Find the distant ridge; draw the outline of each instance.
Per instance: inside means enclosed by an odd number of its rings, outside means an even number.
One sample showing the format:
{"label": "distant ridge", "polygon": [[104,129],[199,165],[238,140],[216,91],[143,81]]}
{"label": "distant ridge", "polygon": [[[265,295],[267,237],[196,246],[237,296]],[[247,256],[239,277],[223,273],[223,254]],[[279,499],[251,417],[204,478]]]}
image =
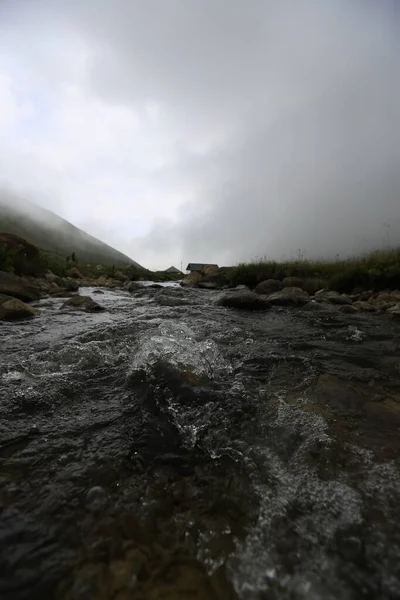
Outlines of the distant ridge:
{"label": "distant ridge", "polygon": [[64,259],[74,253],[81,264],[85,263],[98,264],[120,267],[130,264],[141,267],[137,262],[80,229],[54,213],[41,207],[34,203],[18,197],[14,197],[0,191],[0,232],[9,233],[20,236],[36,246],[43,252],[51,253]]}

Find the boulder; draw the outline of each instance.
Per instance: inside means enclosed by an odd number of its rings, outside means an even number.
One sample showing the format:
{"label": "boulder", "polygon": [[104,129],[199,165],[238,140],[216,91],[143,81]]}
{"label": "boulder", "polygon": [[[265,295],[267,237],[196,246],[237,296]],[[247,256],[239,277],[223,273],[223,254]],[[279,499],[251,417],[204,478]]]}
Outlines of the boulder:
{"label": "boulder", "polygon": [[309,296],[308,293],[301,289],[296,287],[287,287],[280,291],[272,294],[267,297],[268,303],[269,301],[272,305],[283,306],[297,306],[306,304],[309,300]]}
{"label": "boulder", "polygon": [[400,300],[396,300],[396,298],[391,294],[386,292],[382,292],[380,293],[379,293],[375,300],[375,304],[378,304],[382,302],[394,305],[395,304]]}
{"label": "boulder", "polygon": [[83,276],[76,267],[72,267],[74,268],[71,268],[68,274],[69,276],[70,277],[74,279],[81,279],[85,278]]}
{"label": "boulder", "polygon": [[324,280],[318,278],[312,277],[307,278],[293,277],[285,277],[282,282],[283,287],[296,287],[301,289],[312,295],[319,291],[323,289],[326,283]]}
{"label": "boulder", "polygon": [[284,288],[289,287],[294,287],[298,288],[303,289],[303,285],[304,281],[302,278],[296,277],[285,277],[282,282],[282,284]]}
{"label": "boulder", "polygon": [[143,289],[143,286],[135,282],[127,282],[127,285],[124,285],[125,289],[130,293],[132,293],[139,290],[139,289]]}
{"label": "boulder", "polygon": [[387,314],[396,319],[400,319],[400,302],[394,306],[390,307],[387,311]]}
{"label": "boulder", "polygon": [[395,304],[394,302],[376,301],[373,304],[377,312],[384,313],[389,309],[396,305]]}
{"label": "boulder", "polygon": [[228,279],[226,278],[225,274],[217,270],[215,270],[210,273],[204,276],[202,280],[198,283],[198,287],[205,289],[221,289],[229,285]]}
{"label": "boulder", "polygon": [[359,300],[365,302],[369,301],[369,300],[373,294],[373,290],[368,290],[370,291],[364,291],[359,294]]}
{"label": "boulder", "polygon": [[93,291],[93,294],[102,295],[104,295],[104,291],[100,289],[97,289]]}
{"label": "boulder", "polygon": [[340,294],[338,291],[322,290],[315,294],[315,299],[317,302],[328,303],[338,305],[351,305],[352,301],[349,296],[345,294]]}
{"label": "boulder", "polygon": [[375,312],[375,310],[376,310],[374,306],[368,302],[364,301],[357,301],[352,305],[360,311],[363,312]]}
{"label": "boulder", "polygon": [[400,303],[400,291],[393,291],[390,295],[392,300],[397,301],[395,302]]}
{"label": "boulder", "polygon": [[340,306],[340,309],[339,307],[340,312],[347,314],[351,314],[358,313],[359,311],[359,310],[356,306],[352,305],[345,305],[347,304]]}
{"label": "boulder", "polygon": [[282,290],[284,284],[278,280],[268,279],[263,281],[257,285],[254,291],[259,294],[264,295],[268,295]]}
{"label": "boulder", "polygon": [[203,276],[199,273],[195,272],[193,272],[188,275],[182,280],[180,285],[183,286],[195,286],[203,280]]}
{"label": "boulder", "polygon": [[204,276],[209,275],[218,271],[218,267],[213,265],[205,265],[201,272],[202,276],[203,274]]}
{"label": "boulder", "polygon": [[103,306],[100,305],[96,302],[89,296],[85,296],[75,295],[67,300],[62,304],[61,309],[69,308],[82,311],[89,312],[97,312],[105,310]]}
{"label": "boulder", "polygon": [[0,319],[5,320],[14,320],[26,318],[30,318],[38,314],[37,310],[16,298],[12,298],[5,301],[0,304]]}
{"label": "boulder", "polygon": [[106,277],[102,276],[96,280],[96,284],[99,286],[107,286],[108,281],[107,281]]}
{"label": "boulder", "polygon": [[316,302],[315,300],[311,300],[310,302],[307,302],[307,304],[304,304],[303,308],[305,311],[314,312],[324,310],[324,305],[321,303]]}
{"label": "boulder", "polygon": [[12,297],[7,295],[0,294],[0,305],[10,300],[12,300]]}
{"label": "boulder", "polygon": [[25,302],[31,302],[40,298],[40,291],[38,287],[34,285],[26,279],[22,277],[19,277],[13,274],[0,271],[0,294],[7,295]]}
{"label": "boulder", "polygon": [[247,310],[266,310],[270,308],[270,305],[266,298],[260,295],[250,291],[238,291],[234,292],[231,292],[221,297],[217,302],[218,306]]}
{"label": "boulder", "polygon": [[326,284],[326,281],[318,278],[305,278],[302,283],[302,285],[298,286],[309,294],[312,295],[319,291],[319,290],[323,289]]}
{"label": "boulder", "polygon": [[45,276],[46,281],[50,283],[50,284],[54,284],[54,282],[57,286],[62,287],[62,278],[52,273],[47,273]]}
{"label": "boulder", "polygon": [[65,277],[63,280],[63,286],[67,291],[68,292],[77,292],[79,289],[79,284],[76,279],[72,279],[72,277]]}

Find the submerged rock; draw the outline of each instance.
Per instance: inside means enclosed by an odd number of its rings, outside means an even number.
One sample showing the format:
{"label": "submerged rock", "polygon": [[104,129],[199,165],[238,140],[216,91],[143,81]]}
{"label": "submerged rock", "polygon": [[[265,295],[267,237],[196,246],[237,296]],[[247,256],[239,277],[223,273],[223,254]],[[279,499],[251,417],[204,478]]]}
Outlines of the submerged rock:
{"label": "submerged rock", "polygon": [[320,303],[318,303],[314,300],[310,300],[312,301],[306,303],[303,307],[304,310],[307,311],[311,312],[314,311],[320,311],[324,310],[324,305]]}
{"label": "submerged rock", "polygon": [[97,312],[105,310],[104,307],[95,302],[92,298],[88,296],[83,296],[77,295],[68,299],[61,307],[61,309],[70,308],[87,312]]}
{"label": "submerged rock", "polygon": [[91,512],[99,512],[105,509],[108,505],[108,495],[106,491],[103,487],[99,486],[95,486],[90,489],[86,495],[85,504],[86,508]]}
{"label": "submerged rock", "polygon": [[220,298],[217,302],[218,305],[230,308],[249,310],[268,310],[270,307],[268,300],[256,293],[248,291],[238,291],[229,293]]}
{"label": "submerged rock", "polygon": [[267,298],[268,302],[274,305],[283,306],[297,306],[306,304],[309,300],[309,296],[308,293],[301,289],[296,287],[287,287],[280,291],[270,295]]}
{"label": "submerged rock", "polygon": [[160,306],[164,306],[175,307],[188,305],[190,303],[185,300],[181,298],[174,296],[161,295],[157,297],[157,302]]}
{"label": "submerged rock", "polygon": [[[21,301],[15,298],[11,298],[2,302],[0,301],[0,319],[5,320],[14,320],[26,318],[30,318],[38,314],[37,310]],[[4,295],[3,298],[4,301]]]}
{"label": "submerged rock", "polygon": [[77,295],[76,292],[71,292],[64,289],[55,289],[50,292],[50,297],[53,298],[68,298],[73,297]]}

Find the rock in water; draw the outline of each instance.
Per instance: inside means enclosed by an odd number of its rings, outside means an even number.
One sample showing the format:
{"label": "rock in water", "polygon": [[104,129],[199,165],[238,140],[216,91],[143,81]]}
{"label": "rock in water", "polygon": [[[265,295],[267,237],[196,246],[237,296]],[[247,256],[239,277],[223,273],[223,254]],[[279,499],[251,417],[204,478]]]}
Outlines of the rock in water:
{"label": "rock in water", "polygon": [[104,307],[95,302],[91,297],[87,296],[81,296],[77,295],[72,297],[67,300],[62,304],[61,309],[67,308],[71,308],[77,310],[88,312],[97,312],[105,310]]}
{"label": "rock in water", "polygon": [[287,287],[280,291],[272,294],[267,297],[268,302],[274,305],[281,306],[297,306],[306,304],[309,300],[309,296],[308,293],[299,288],[295,287]]}
{"label": "rock in water", "polygon": [[399,303],[396,305],[391,307],[387,310],[387,314],[389,314],[392,318],[396,319],[400,319],[400,303]]}
{"label": "rock in water", "polygon": [[203,277],[200,273],[196,272],[192,272],[184,278],[181,282],[181,286],[195,286],[202,281]]}
{"label": "rock in water", "polygon": [[65,290],[71,292],[75,292],[79,290],[79,284],[77,280],[69,277],[67,278],[62,278],[61,280],[60,287],[65,288]]}
{"label": "rock in water", "polygon": [[336,291],[322,290],[315,294],[315,299],[317,302],[328,303],[338,305],[352,305],[352,301],[349,296],[345,294],[341,294]]}
{"label": "rock in water", "polygon": [[263,297],[258,294],[248,291],[236,291],[238,292],[229,293],[220,298],[217,302],[217,304],[224,307],[248,310],[268,310],[270,306],[269,302]]}
{"label": "rock in water", "polygon": [[353,306],[362,312],[375,312],[375,310],[376,310],[374,306],[368,302],[362,301],[356,301]]}
{"label": "rock in water", "polygon": [[161,306],[174,307],[184,306],[189,304],[189,302],[188,302],[183,299],[178,297],[161,295],[156,299],[157,303]]}
{"label": "rock in water", "polygon": [[224,287],[229,285],[228,280],[224,273],[214,270],[204,276],[202,280],[198,283],[198,287],[206,289],[220,289]]}
{"label": "rock in water", "polygon": [[282,290],[284,284],[278,280],[270,279],[266,279],[268,280],[263,281],[256,286],[255,291],[256,293],[264,295],[268,295]]}
{"label": "rock in water", "polygon": [[0,304],[0,319],[7,320],[15,320],[25,318],[30,318],[36,315],[38,312],[37,310],[21,301],[15,298],[12,298]]}
{"label": "rock in water", "polygon": [[86,508],[91,512],[99,512],[107,508],[108,504],[108,496],[106,491],[103,487],[99,486],[93,486],[88,492],[86,496]]}
{"label": "rock in water", "polygon": [[358,313],[359,311],[356,306],[350,305],[345,304],[341,306],[340,306],[339,310],[343,313],[348,314]]}

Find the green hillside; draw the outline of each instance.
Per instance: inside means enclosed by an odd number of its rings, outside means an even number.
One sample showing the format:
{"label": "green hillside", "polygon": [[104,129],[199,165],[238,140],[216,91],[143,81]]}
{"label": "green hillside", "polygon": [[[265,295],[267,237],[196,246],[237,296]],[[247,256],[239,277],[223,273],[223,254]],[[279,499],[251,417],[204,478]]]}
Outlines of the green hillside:
{"label": "green hillside", "polygon": [[90,235],[53,213],[33,203],[19,198],[10,202],[10,198],[5,199],[0,192],[0,232],[15,234],[20,236],[36,246],[43,252],[56,255],[63,260],[74,252],[80,264],[88,263],[119,267],[131,264],[141,267],[137,263],[125,255]]}

